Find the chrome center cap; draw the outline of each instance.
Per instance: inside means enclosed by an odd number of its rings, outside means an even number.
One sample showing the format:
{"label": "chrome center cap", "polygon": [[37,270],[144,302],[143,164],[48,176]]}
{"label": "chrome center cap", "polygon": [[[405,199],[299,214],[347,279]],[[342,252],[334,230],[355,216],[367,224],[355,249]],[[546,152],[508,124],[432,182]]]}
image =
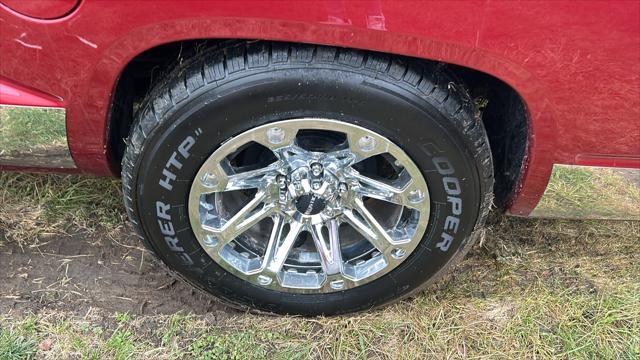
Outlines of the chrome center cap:
{"label": "chrome center cap", "polygon": [[309,193],[298,197],[295,201],[295,205],[297,210],[301,213],[305,215],[315,215],[319,213],[325,209],[326,205],[326,200],[320,196],[313,193]]}

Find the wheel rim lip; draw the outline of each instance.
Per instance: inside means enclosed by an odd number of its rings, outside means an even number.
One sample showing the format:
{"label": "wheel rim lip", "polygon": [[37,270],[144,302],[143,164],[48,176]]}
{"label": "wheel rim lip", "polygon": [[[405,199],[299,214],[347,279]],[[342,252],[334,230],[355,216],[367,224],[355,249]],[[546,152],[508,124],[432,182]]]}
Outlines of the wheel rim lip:
{"label": "wheel rim lip", "polygon": [[[356,124],[327,118],[304,117],[277,121],[268,123],[245,131],[223,142],[204,162],[199,169],[192,183],[188,199],[188,215],[193,233],[203,249],[214,262],[238,278],[267,289],[285,292],[314,294],[315,293],[327,293],[346,290],[364,285],[387,274],[395,269],[409,257],[419,244],[426,231],[430,217],[430,206],[429,189],[422,173],[415,163],[403,149],[384,136]],[[403,167],[408,171],[412,181],[417,181],[419,188],[425,189],[423,203],[425,208],[419,211],[419,218],[413,235],[407,243],[400,244],[405,252],[401,259],[390,260],[385,267],[371,275],[359,280],[353,280],[344,277],[342,273],[327,276],[321,287],[311,289],[307,288],[284,286],[280,284],[279,278],[273,279],[267,285],[260,272],[248,274],[239,270],[228,262],[221,254],[223,249],[212,247],[208,242],[208,234],[202,227],[200,220],[200,198],[203,193],[199,180],[205,174],[213,169],[224,172],[219,163],[222,159],[236,151],[242,146],[252,141],[262,144],[269,142],[267,135],[268,131],[274,127],[282,129],[295,129],[294,139],[299,130],[321,130],[339,132],[346,134],[349,143],[366,135],[378,141],[377,146],[382,146],[384,150],[380,153],[389,153],[402,163]],[[368,157],[370,151],[359,150],[363,153],[355,155]],[[337,282],[343,282],[342,286],[333,286]],[[288,143],[286,137],[281,143]],[[270,144],[275,147],[279,145]]]}

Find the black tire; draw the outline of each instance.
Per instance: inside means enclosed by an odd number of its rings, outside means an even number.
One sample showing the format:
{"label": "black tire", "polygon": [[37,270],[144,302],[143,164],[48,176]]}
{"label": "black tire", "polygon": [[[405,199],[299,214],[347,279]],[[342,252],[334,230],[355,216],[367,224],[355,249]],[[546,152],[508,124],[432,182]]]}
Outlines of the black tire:
{"label": "black tire", "polygon": [[[128,214],[138,235],[159,258],[188,282],[213,294],[235,307],[279,313],[314,315],[327,315],[361,311],[387,304],[412,294],[437,280],[457,260],[463,256],[480,233],[492,200],[493,172],[491,155],[485,130],[477,112],[463,85],[448,73],[443,65],[414,59],[378,53],[331,47],[269,42],[241,42],[201,52],[171,72],[165,80],[156,84],[138,111],[129,138],[122,171],[124,198]],[[418,248],[392,272],[370,283],[349,290],[323,294],[300,294],[276,292],[250,284],[225,271],[206,254],[191,231],[186,206],[192,180],[204,160],[225,140],[248,129],[269,122],[297,117],[324,117],[358,124],[382,134],[403,148],[423,172],[429,186],[432,210],[427,230]],[[187,136],[198,137],[185,156],[178,152],[180,169],[172,168],[176,178],[170,191],[159,185],[166,164]],[[158,201],[171,205],[171,222],[176,236],[163,235],[158,223],[156,205]]]}

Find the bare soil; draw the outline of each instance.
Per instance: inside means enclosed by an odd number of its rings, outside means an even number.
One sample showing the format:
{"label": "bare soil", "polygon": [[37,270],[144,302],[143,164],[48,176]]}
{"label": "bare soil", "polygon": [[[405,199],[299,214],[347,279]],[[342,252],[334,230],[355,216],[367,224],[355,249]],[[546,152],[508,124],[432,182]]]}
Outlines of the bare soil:
{"label": "bare soil", "polygon": [[0,234],[0,265],[0,313],[9,314],[37,313],[42,309],[62,311],[80,316],[96,310],[106,313],[123,312],[140,315],[173,314],[180,311],[198,314],[211,313],[233,313],[233,310],[220,303],[212,296],[205,294],[174,278],[162,263],[143,249],[138,239],[127,229],[113,233],[88,232],[77,232],[67,235],[44,235],[36,246],[22,247],[15,241],[4,241],[4,233]]}

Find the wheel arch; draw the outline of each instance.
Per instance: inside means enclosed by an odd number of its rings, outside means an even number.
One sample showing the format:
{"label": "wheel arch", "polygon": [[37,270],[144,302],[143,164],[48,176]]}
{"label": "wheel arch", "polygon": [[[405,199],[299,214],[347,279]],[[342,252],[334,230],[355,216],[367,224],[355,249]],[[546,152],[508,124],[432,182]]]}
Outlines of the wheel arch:
{"label": "wheel arch", "polygon": [[[500,77],[480,69],[484,66],[470,67],[455,57],[446,57],[424,54],[421,56],[410,56],[423,61],[439,62],[447,65],[469,88],[470,93],[483,113],[483,121],[488,134],[494,160],[495,184],[495,204],[503,210],[509,209],[523,186],[523,182],[530,158],[533,135],[533,124],[525,98],[514,87]],[[239,39],[187,39],[158,44],[137,53],[122,68],[114,84],[106,126],[107,150],[110,165],[115,173],[119,172],[127,136],[138,104],[150,90],[155,79],[165,74],[184,59],[197,53],[201,49],[241,40]],[[527,77],[526,72],[493,56],[479,61],[493,69],[501,69],[507,73],[504,78],[514,78]],[[397,51],[345,46],[363,50],[383,52],[395,55],[412,55]],[[477,52],[472,51],[473,58],[478,57]],[[450,43],[441,46],[452,46]]]}

